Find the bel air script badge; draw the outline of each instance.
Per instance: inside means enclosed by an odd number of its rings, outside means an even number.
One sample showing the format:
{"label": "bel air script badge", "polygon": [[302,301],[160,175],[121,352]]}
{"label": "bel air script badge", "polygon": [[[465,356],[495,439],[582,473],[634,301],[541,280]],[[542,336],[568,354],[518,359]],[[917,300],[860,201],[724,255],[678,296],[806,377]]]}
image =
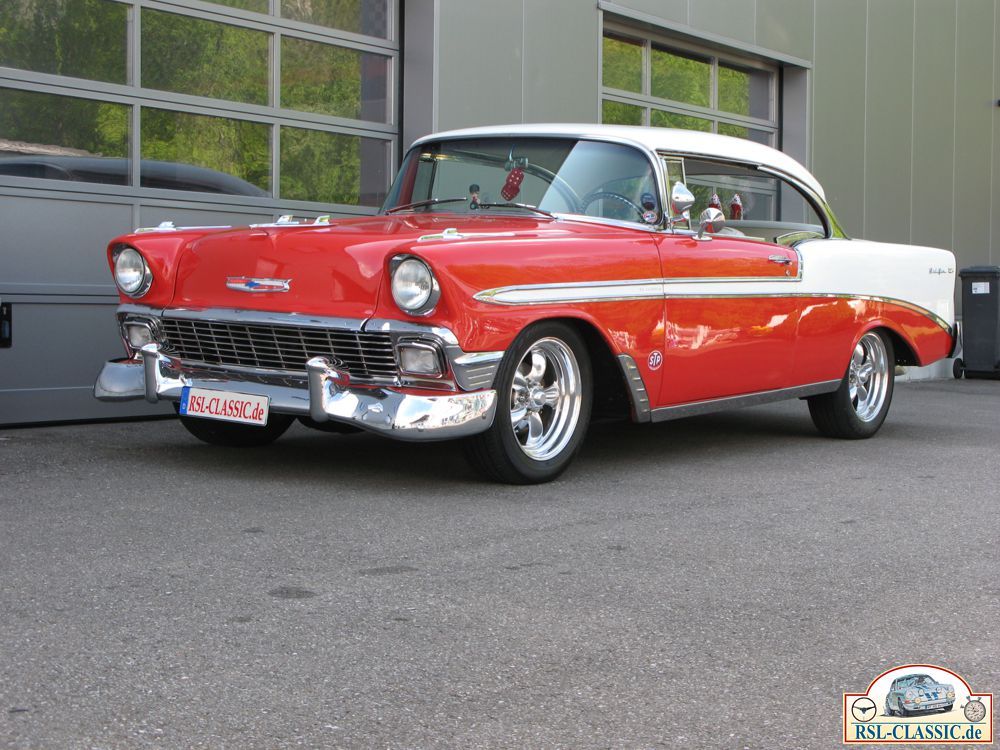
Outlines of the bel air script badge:
{"label": "bel air script badge", "polygon": [[226,284],[227,288],[238,291],[249,292],[285,292],[289,291],[291,279],[252,278],[243,276],[238,277],[227,277]]}

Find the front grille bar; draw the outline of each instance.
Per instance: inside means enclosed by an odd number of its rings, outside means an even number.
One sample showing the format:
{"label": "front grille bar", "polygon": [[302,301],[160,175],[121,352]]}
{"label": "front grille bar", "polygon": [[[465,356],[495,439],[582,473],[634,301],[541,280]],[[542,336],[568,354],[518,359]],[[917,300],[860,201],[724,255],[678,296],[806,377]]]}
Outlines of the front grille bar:
{"label": "front grille bar", "polygon": [[239,323],[224,321],[165,317],[161,319],[164,351],[184,360],[214,366],[228,366],[272,370],[305,372],[305,363],[310,358],[320,356],[339,362],[350,375],[357,378],[395,378],[398,374],[392,341],[389,333],[258,323]]}

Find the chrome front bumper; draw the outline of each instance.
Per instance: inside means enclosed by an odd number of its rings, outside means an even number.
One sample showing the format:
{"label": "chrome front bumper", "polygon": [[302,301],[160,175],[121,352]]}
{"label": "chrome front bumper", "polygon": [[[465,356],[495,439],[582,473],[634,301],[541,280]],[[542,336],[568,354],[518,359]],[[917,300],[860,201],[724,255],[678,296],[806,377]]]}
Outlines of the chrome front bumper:
{"label": "chrome front bumper", "polygon": [[290,377],[282,385],[262,378],[238,379],[228,373],[185,366],[178,360],[162,353],[158,344],[149,344],[141,349],[142,360],[114,360],[105,364],[94,386],[94,396],[101,401],[133,400],[143,398],[152,403],[162,400],[180,401],[184,386],[231,391],[268,397],[271,411],[311,418],[318,422],[331,420],[345,423],[401,440],[436,440],[456,438],[483,432],[492,425],[496,408],[496,390],[485,390],[437,395],[415,395],[387,388],[351,387],[348,373],[336,369],[325,358],[315,357],[307,363],[308,378],[302,382]]}

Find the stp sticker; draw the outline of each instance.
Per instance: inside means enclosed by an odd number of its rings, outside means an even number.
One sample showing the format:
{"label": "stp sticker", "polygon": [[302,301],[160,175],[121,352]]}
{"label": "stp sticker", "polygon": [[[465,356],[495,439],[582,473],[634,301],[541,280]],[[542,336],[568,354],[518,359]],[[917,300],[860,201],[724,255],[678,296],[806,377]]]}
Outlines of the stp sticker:
{"label": "stp sticker", "polygon": [[657,350],[649,354],[648,360],[648,365],[651,370],[657,370],[662,364],[662,353]]}

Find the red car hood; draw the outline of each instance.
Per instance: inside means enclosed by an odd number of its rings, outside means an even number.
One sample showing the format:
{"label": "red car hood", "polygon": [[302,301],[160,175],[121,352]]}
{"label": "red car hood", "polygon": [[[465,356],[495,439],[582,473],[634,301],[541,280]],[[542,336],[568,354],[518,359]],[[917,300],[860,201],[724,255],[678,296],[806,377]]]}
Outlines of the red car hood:
{"label": "red car hood", "polygon": [[[172,306],[191,308],[215,307],[275,311],[293,311],[309,314],[356,318],[370,317],[375,311],[388,257],[408,250],[422,237],[421,247],[433,247],[435,236],[447,229],[499,235],[507,239],[534,237],[552,232],[565,233],[565,229],[556,230],[548,220],[505,216],[471,218],[453,215],[369,217],[337,221],[328,225],[267,226],[214,232],[190,241],[179,260]],[[288,291],[252,291],[269,287],[267,280],[288,281]],[[244,279],[243,290],[230,288],[227,282],[239,285]]]}

